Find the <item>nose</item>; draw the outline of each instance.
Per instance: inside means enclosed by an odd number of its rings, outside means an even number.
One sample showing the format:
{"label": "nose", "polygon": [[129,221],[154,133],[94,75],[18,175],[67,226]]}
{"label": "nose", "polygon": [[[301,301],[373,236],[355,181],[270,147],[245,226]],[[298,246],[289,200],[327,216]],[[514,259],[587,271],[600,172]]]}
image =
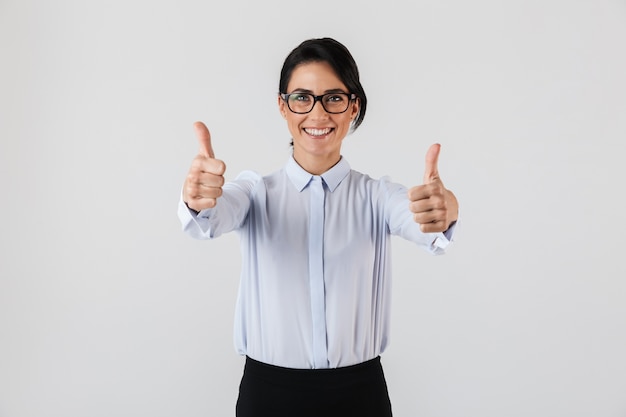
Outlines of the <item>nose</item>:
{"label": "nose", "polygon": [[328,114],[327,112],[323,106],[322,101],[322,97],[316,97],[314,103],[313,107],[310,113],[313,117],[318,117],[322,116],[327,118]]}

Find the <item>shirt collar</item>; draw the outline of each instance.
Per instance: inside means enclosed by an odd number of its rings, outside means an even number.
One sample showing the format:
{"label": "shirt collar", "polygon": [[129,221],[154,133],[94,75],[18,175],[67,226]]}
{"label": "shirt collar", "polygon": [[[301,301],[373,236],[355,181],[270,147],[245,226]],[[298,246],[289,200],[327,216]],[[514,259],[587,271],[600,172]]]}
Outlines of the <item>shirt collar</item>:
{"label": "shirt collar", "polygon": [[[321,175],[329,190],[333,192],[341,182],[349,173],[351,168],[349,164],[345,158],[341,157],[340,161],[327,171]],[[313,176],[313,175],[303,169],[295,160],[292,155],[288,161],[285,168],[286,173],[292,183],[298,191],[302,191],[308,184]]]}

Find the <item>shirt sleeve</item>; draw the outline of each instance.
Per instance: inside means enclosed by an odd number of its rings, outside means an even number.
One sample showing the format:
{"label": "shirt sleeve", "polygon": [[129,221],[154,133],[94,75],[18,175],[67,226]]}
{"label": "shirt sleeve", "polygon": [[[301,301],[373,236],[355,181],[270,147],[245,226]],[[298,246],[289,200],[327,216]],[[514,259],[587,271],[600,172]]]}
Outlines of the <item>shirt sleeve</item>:
{"label": "shirt sleeve", "polygon": [[231,182],[226,183],[222,188],[223,194],[217,200],[217,204],[214,208],[202,210],[198,213],[188,207],[180,196],[178,207],[178,215],[183,231],[192,237],[198,239],[212,239],[238,228],[242,225],[246,218],[251,204],[252,193],[261,180],[261,176],[251,171],[244,171]]}
{"label": "shirt sleeve", "polygon": [[385,190],[386,200],[385,210],[387,223],[391,234],[399,236],[415,243],[429,252],[434,255],[439,255],[444,253],[452,241],[457,227],[458,221],[453,223],[448,230],[444,232],[432,233],[425,233],[421,231],[419,224],[414,221],[413,215],[409,209],[408,190],[402,185],[390,182],[387,178],[383,178],[380,183]]}

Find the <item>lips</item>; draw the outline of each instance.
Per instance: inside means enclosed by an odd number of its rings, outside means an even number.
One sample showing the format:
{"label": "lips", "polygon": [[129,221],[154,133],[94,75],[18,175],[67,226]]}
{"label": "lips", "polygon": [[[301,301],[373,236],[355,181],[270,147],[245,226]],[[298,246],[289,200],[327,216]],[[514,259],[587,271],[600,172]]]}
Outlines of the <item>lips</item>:
{"label": "lips", "polygon": [[330,133],[333,129],[331,128],[305,128],[303,129],[308,135],[313,136],[317,136],[321,137],[326,135]]}

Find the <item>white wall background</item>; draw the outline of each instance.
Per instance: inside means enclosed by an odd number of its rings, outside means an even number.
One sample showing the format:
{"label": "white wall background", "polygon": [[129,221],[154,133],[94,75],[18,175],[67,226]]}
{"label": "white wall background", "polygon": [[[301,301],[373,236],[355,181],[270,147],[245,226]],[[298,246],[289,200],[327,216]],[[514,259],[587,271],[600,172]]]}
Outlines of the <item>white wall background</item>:
{"label": "white wall background", "polygon": [[429,417],[626,417],[626,290],[624,198],[626,122],[626,2],[617,0],[337,1],[158,1],[0,0],[0,417],[184,417],[232,415],[243,363],[232,347],[232,318],[239,271],[238,243],[235,234],[210,242],[194,241],[181,232],[176,213],[179,190],[197,147],[191,123],[203,119],[212,131],[215,153],[227,162],[229,178],[245,168],[269,174],[287,160],[289,134],[277,110],[275,97],[282,60],[293,47],[308,37],[333,36],[348,46],[359,64],[370,105],[364,125],[345,141],[344,154],[356,169],[411,185],[421,182],[424,152],[433,141],[443,143],[439,172],[461,200],[463,220],[457,243],[445,257],[432,257],[401,240],[394,240],[394,308],[392,344],[383,357],[395,415]]}

